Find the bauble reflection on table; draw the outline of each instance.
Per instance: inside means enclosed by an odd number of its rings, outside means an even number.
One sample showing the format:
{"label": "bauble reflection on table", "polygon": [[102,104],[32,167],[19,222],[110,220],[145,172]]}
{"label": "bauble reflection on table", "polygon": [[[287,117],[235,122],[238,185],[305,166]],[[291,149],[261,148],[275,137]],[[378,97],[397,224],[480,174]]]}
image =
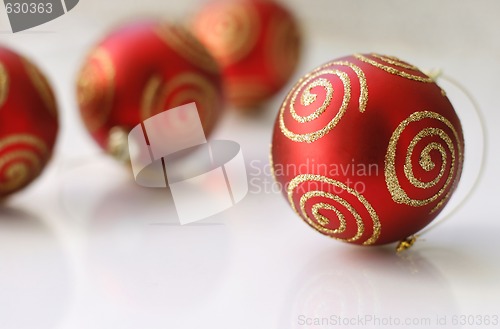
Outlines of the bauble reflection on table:
{"label": "bauble reflection on table", "polygon": [[461,124],[445,92],[435,82],[416,67],[394,57],[375,54],[356,54],[332,61],[313,70],[297,82],[284,101],[275,124],[271,155],[275,177],[283,188],[283,193],[291,206],[307,224],[322,234],[351,243],[365,245],[378,245],[403,240],[413,235],[430,223],[440,212],[449,200],[459,181],[463,166],[464,140]]}

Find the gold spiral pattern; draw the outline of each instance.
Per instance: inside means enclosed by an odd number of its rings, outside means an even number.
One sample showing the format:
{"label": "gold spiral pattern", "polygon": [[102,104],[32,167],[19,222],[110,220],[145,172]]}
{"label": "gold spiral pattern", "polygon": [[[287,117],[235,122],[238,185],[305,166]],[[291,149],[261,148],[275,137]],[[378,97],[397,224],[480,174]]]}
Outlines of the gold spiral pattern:
{"label": "gold spiral pattern", "polygon": [[161,112],[161,108],[165,106],[159,102],[164,100],[160,100],[163,79],[158,75],[153,75],[148,81],[144,89],[141,104],[141,120],[143,121],[151,117],[155,114]]}
{"label": "gold spiral pattern", "polygon": [[245,57],[254,47],[257,42],[260,31],[260,25],[259,16],[253,6],[240,2],[227,2],[215,3],[206,8],[198,17],[195,24],[195,31],[198,36],[216,58],[225,66],[235,63]]}
{"label": "gold spiral pattern", "polygon": [[[359,110],[362,114],[366,109],[368,101],[368,88],[366,78],[364,73],[359,67],[352,63],[347,61],[339,61],[330,63],[320,67],[300,80],[287,96],[281,108],[279,115],[279,122],[282,133],[288,138],[296,142],[301,142],[312,143],[323,137],[336,127],[344,115],[351,101],[352,91],[351,82],[348,74],[337,67],[346,67],[352,70],[358,79],[360,87],[359,104]],[[343,99],[341,105],[333,119],[320,129],[309,133],[296,133],[291,131],[287,126],[285,122],[284,116],[287,109],[292,118],[303,125],[318,119],[327,112],[331,105],[335,91],[331,81],[325,78],[326,74],[336,76],[341,80],[343,87]],[[296,104],[300,94],[300,103],[304,106],[312,106],[317,100],[318,95],[311,91],[316,87],[322,87],[325,91],[325,98],[322,104],[318,107],[310,114],[306,116],[299,115],[296,111]]]}
{"label": "gold spiral pattern", "polygon": [[[323,78],[319,78],[311,82],[311,84],[307,79],[305,83],[309,83],[302,93],[301,102],[304,106],[309,106],[316,101],[317,95],[311,93],[311,90],[316,87],[320,86],[324,88],[326,92],[325,101],[321,106],[312,113],[307,116],[301,116],[296,113],[294,106],[290,106],[290,112],[293,118],[297,121],[301,123],[309,122],[318,118],[326,109],[330,104],[330,102],[333,97],[333,87],[330,81]],[[292,104],[295,104],[299,91],[298,89],[294,94],[292,98]],[[346,82],[346,75],[342,75],[341,78],[345,86]],[[345,111],[344,106],[338,114],[343,115],[343,111]]]}
{"label": "gold spiral pattern", "polygon": [[[349,242],[359,242],[366,230],[365,223],[363,216],[357,211],[355,207],[338,193],[327,192],[324,185],[326,185],[335,190],[339,190],[348,194],[349,199],[355,198],[364,208],[369,215],[373,233],[361,244],[365,245],[370,245],[376,242],[381,233],[381,225],[377,213],[365,197],[352,188],[339,181],[324,176],[318,175],[303,174],[297,176],[290,181],[287,190],[288,200],[293,210],[311,226],[320,232],[336,239]],[[300,191],[300,185],[314,182],[316,189],[307,191],[300,196],[299,203],[300,212],[298,211],[294,198],[294,194]],[[337,235],[344,233],[350,224],[346,217],[353,218],[357,228],[356,233],[353,237],[346,239],[341,238]],[[322,210],[329,210],[336,214],[339,224],[338,228],[329,228],[330,220],[319,212]],[[317,202],[310,205],[313,198],[321,198],[321,202]],[[324,184],[322,188],[318,188],[318,184]],[[328,203],[324,202],[327,198]]]}
{"label": "gold spiral pattern", "polygon": [[22,57],[23,64],[26,71],[30,80],[40,96],[45,106],[51,114],[56,118],[58,114],[57,111],[57,107],[56,100],[48,81],[43,73],[32,63],[28,60]]}
{"label": "gold spiral pattern", "polygon": [[406,63],[395,57],[376,54],[364,55],[359,54],[355,54],[354,57],[363,62],[371,65],[393,75],[396,75],[407,79],[425,83],[430,83],[434,82],[433,79],[427,76],[423,73],[416,67],[407,63]]}
{"label": "gold spiral pattern", "polygon": [[9,76],[7,71],[2,63],[0,61],[0,107],[2,107],[6,101],[7,99],[9,88]]}
{"label": "gold spiral pattern", "polygon": [[79,75],[77,83],[77,95],[78,103],[81,109],[83,119],[88,129],[92,132],[100,128],[107,120],[112,110],[113,100],[115,92],[115,81],[116,71],[111,57],[106,49],[99,47],[91,53]]}
{"label": "gold spiral pattern", "polygon": [[402,61],[398,58],[393,56],[383,55],[372,53],[371,56],[376,58],[384,62],[398,67],[416,71],[419,71],[419,68],[415,66],[408,63],[406,63]]}
{"label": "gold spiral pattern", "polygon": [[[431,213],[435,211],[442,206],[451,195],[451,192],[446,193],[450,186],[454,182],[454,178],[459,177],[462,169],[463,153],[461,140],[456,129],[450,121],[440,114],[430,111],[421,111],[414,113],[404,120],[399,125],[393,133],[389,143],[385,159],[385,176],[388,189],[394,201],[401,204],[409,205],[415,207],[421,207],[429,204],[433,202],[438,201],[436,205],[431,211]],[[412,186],[421,191],[427,190],[436,186],[445,179],[443,186],[436,192],[426,198],[420,199],[411,198],[401,186],[396,170],[396,155],[401,136],[406,128],[422,120],[435,120],[441,125],[445,126],[448,132],[441,128],[433,127],[428,127],[421,129],[411,141],[406,151],[404,167],[404,171],[406,179]],[[424,147],[420,153],[418,162],[421,168],[428,172],[434,169],[436,165],[431,158],[431,151],[437,151],[441,157],[441,164],[438,174],[433,180],[425,182],[415,177],[412,159],[414,154],[415,147],[426,137],[431,137],[438,138],[441,143],[435,141],[431,142]],[[449,162],[449,171],[447,174],[446,170]]]}
{"label": "gold spiral pattern", "polygon": [[361,113],[365,112],[367,106],[369,94],[367,80],[363,70],[356,65],[350,62],[346,61],[337,61],[330,64],[330,65],[341,66],[345,66],[349,68],[354,71],[358,79],[360,86],[360,93],[358,101],[359,103],[359,110]]}
{"label": "gold spiral pattern", "polygon": [[155,31],[158,36],[179,55],[198,67],[210,72],[216,73],[219,72],[219,67],[215,60],[201,43],[186,29],[178,25],[164,24],[158,27]]}
{"label": "gold spiral pattern", "polygon": [[46,144],[40,138],[27,134],[13,135],[0,139],[0,194],[7,194],[13,192],[29,183],[39,175],[49,158],[49,150]]}
{"label": "gold spiral pattern", "polygon": [[[174,77],[166,82],[158,75],[152,76],[147,83],[143,93],[141,107],[141,117],[143,121],[170,108],[172,108],[192,102],[195,102],[200,112],[200,118],[205,127],[211,126],[215,119],[214,114],[218,112],[218,101],[219,97],[218,92],[214,84],[204,77],[198,74],[191,72],[187,72]],[[168,104],[168,108],[164,107]]]}

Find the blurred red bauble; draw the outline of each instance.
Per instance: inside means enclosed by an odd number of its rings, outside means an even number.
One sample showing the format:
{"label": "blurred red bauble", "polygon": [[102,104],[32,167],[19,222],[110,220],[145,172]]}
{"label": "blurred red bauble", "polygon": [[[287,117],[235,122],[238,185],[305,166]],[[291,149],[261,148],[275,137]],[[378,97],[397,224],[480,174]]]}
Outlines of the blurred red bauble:
{"label": "blurred red bauble", "polygon": [[430,223],[444,207],[458,184],[463,164],[464,140],[460,121],[443,90],[417,68],[394,57],[371,54],[344,57],[317,68],[300,80],[288,95],[282,106],[275,125],[272,146],[272,155],[274,174],[291,206],[311,227],[328,236],[356,244],[371,245],[383,244],[402,240],[414,234]]}
{"label": "blurred red bauble", "polygon": [[193,27],[194,33],[207,47],[218,61],[223,70],[223,79],[227,98],[234,106],[242,108],[250,108],[258,105],[278,92],[288,81],[292,75],[298,63],[301,49],[301,43],[299,30],[296,20],[289,11],[280,4],[270,0],[219,0],[210,2],[199,11],[194,20]]}
{"label": "blurred red bauble", "polygon": [[77,85],[78,102],[83,120],[87,128],[100,146],[111,153],[124,151],[114,150],[116,138],[112,136],[114,132],[120,132],[119,137],[125,137],[131,129],[145,120],[166,110],[192,102],[196,103],[205,134],[208,135],[213,129],[221,113],[223,104],[220,72],[216,62],[202,45],[185,29],[179,26],[149,21],[142,21],[122,26],[104,38],[89,54],[78,76]]}
{"label": "blurred red bauble", "polygon": [[43,74],[30,61],[18,54],[6,48],[0,46],[0,199],[5,197],[25,187],[40,175],[51,156],[58,131],[58,121],[57,106],[51,87]]}

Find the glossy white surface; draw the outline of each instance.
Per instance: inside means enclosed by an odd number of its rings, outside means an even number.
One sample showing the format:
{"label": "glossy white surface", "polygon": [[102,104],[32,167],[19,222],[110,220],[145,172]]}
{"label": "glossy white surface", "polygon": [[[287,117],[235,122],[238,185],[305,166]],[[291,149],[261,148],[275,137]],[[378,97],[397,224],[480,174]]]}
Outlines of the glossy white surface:
{"label": "glossy white surface", "polygon": [[[297,76],[328,60],[351,53],[375,51],[399,56],[423,68],[439,67],[462,84],[473,94],[485,114],[490,147],[482,181],[477,191],[453,218],[426,235],[412,250],[398,257],[392,248],[363,248],[346,245],[322,236],[307,227],[292,211],[280,194],[267,191],[271,186],[267,163],[272,125],[284,92],[272,100],[261,115],[245,116],[228,113],[214,137],[233,140],[241,144],[250,177],[250,195],[235,207],[200,223],[179,227],[176,213],[167,191],[140,188],[131,180],[129,171],[102,155],[84,130],[75,105],[74,86],[75,75],[85,54],[110,26],[137,15],[151,15],[178,18],[193,11],[199,1],[173,3],[157,0],[117,1],[82,0],[69,15],[30,31],[14,35],[9,32],[4,11],[0,10],[0,41],[26,54],[41,66],[55,86],[60,104],[62,129],[55,156],[50,167],[36,183],[4,204],[0,210],[0,328],[11,329],[209,328],[353,328],[368,317],[373,317],[364,327],[380,328],[399,327],[395,322],[409,319],[429,328],[460,328],[452,320],[471,321],[476,325],[461,327],[494,328],[486,324],[486,317],[500,317],[500,256],[498,190],[500,160],[496,148],[500,135],[500,98],[500,44],[498,40],[500,6],[497,1],[365,1],[286,1],[301,19],[307,41],[304,59]],[[303,323],[326,318],[339,321],[338,315],[350,321],[352,325],[307,325]],[[471,129],[466,141],[473,159],[479,146],[474,144],[479,131]]]}

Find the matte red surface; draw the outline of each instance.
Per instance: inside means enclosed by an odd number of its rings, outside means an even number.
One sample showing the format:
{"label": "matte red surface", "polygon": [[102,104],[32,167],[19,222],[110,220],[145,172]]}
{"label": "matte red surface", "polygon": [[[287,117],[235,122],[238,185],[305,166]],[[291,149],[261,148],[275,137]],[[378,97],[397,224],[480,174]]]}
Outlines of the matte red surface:
{"label": "matte red surface", "polygon": [[[442,162],[439,152],[431,151],[431,158],[435,165],[434,169],[426,172],[419,164],[421,150],[432,141],[445,147],[448,158],[444,177],[433,187],[426,189],[414,187],[405,176],[404,165],[408,147],[411,141],[423,128],[436,127],[453,136],[452,131],[445,125],[435,120],[427,119],[413,123],[404,130],[397,145],[395,166],[400,185],[410,198],[427,200],[444,186],[447,175],[451,174],[453,179],[443,196],[425,206],[417,207],[395,202],[388,189],[384,172],[386,155],[390,139],[399,124],[413,113],[426,110],[436,112],[450,121],[458,133],[458,140],[452,138],[455,149],[464,148],[463,136],[460,122],[450,102],[435,83],[423,83],[398,76],[361,61],[353,56],[337,59],[357,65],[365,74],[369,93],[367,107],[363,114],[359,109],[360,82],[354,71],[348,67],[329,63],[324,68],[348,73],[351,86],[351,100],[344,115],[336,126],[322,138],[312,143],[292,141],[282,133],[278,119],[275,125],[272,144],[272,155],[277,181],[284,186],[283,193],[287,198],[287,184],[296,176],[302,174],[312,174],[325,176],[341,182],[359,191],[373,207],[379,217],[381,226],[380,236],[375,244],[383,244],[400,240],[414,234],[426,226],[438,215],[442,208],[435,212],[430,212],[448,192],[453,192],[460,177],[462,165],[457,156],[455,170],[450,174],[450,151],[438,136],[424,137],[416,146],[411,161],[415,176],[425,182],[432,181],[438,175]],[[329,80],[334,88],[332,103],[319,118],[307,123],[299,123],[289,113],[290,97],[284,102],[284,121],[288,129],[296,133],[308,133],[322,128],[338,113],[345,91],[341,79],[328,73],[317,77]],[[300,198],[305,192],[317,189],[337,194],[353,205],[363,219],[365,231],[360,239],[352,242],[360,244],[373,234],[373,225],[368,212],[353,196],[346,192],[335,193],[330,185],[321,183],[316,186],[301,184],[301,193],[293,193],[293,200],[300,212]],[[295,107],[298,114],[304,116],[312,113],[325,101],[325,89],[318,85],[310,91],[318,97],[309,107],[300,102],[304,89],[300,88]],[[355,218],[342,206],[334,203],[346,217],[347,227],[344,233],[331,235],[345,240],[356,234]],[[338,216],[332,211],[323,209],[319,212],[331,220],[327,228],[334,229],[339,226]],[[312,204],[318,202],[333,203],[328,199],[321,196],[305,204],[308,216],[314,219],[311,210]],[[421,72],[381,62],[385,65],[422,77],[427,77]],[[374,165],[371,175],[360,175],[357,171],[358,165],[367,166]],[[348,169],[347,172],[329,170],[333,167]],[[374,60],[381,61],[370,55],[363,55]],[[353,164],[357,170],[352,172]],[[295,87],[290,94],[295,92]]]}
{"label": "matte red surface", "polygon": [[[297,67],[301,51],[301,40],[300,31],[297,21],[290,11],[281,4],[271,0],[218,0],[209,2],[202,8],[194,18],[193,29],[194,33],[207,47],[218,61],[223,70],[223,75],[226,97],[234,106],[245,109],[256,107],[274,95],[287,83]],[[234,46],[235,43],[242,43],[239,47]]]}
{"label": "matte red surface", "polygon": [[[7,82],[0,94],[5,93],[6,97],[4,103],[0,105],[0,199],[22,189],[38,177],[48,161],[52,153],[58,131],[58,123],[56,103],[51,89],[42,73],[29,61],[12,50],[0,46],[0,62],[7,74]],[[32,74],[36,74],[38,86],[44,89],[37,88]],[[13,188],[7,188],[8,184]]]}
{"label": "matte red surface", "polygon": [[[179,26],[163,24],[151,20],[126,24],[109,33],[90,53],[80,72],[78,84],[78,91],[81,114],[84,122],[94,138],[102,148],[107,149],[110,130],[115,127],[123,128],[127,133],[134,127],[149,117],[169,109],[192,102],[196,103],[205,133],[207,137],[213,129],[223,109],[222,91],[220,74],[215,62],[204,48],[192,37],[186,37],[189,33]],[[154,105],[149,114],[145,116],[143,110],[148,85],[154,77],[158,79],[160,87],[154,94]],[[174,34],[180,34],[181,42],[196,44],[193,48],[180,49],[165,41],[157,32],[162,29],[167,30]],[[205,80],[210,88],[214,90],[213,95],[205,88],[188,81],[177,80],[186,74]],[[104,52],[110,61],[114,76],[110,79],[106,63],[94,55]],[[203,60],[198,62],[187,59],[193,52]],[[90,88],[92,96],[85,102],[81,101],[84,93],[88,93]],[[204,61],[214,64],[216,70],[209,70],[204,65]],[[173,88],[167,95],[163,92],[171,87]]]}

